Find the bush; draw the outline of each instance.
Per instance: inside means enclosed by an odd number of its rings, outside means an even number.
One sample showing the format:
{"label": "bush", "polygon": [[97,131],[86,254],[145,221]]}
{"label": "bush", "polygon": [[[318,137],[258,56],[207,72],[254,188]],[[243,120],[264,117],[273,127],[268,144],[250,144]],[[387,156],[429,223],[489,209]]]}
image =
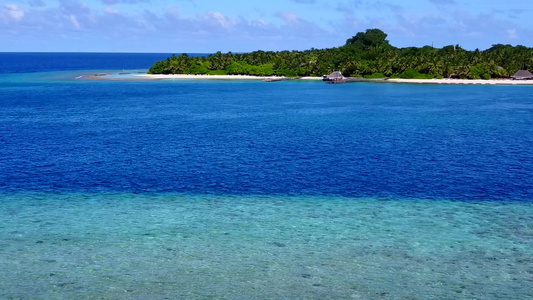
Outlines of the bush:
{"label": "bush", "polygon": [[491,77],[489,73],[487,71],[485,67],[481,64],[477,64],[477,65],[471,67],[467,76],[468,79],[483,79],[487,80],[492,78]]}
{"label": "bush", "polygon": [[194,65],[189,68],[188,73],[193,74],[207,74],[209,71],[207,67],[204,65],[200,64],[198,65]]}
{"label": "bush", "polygon": [[414,79],[420,76],[421,74],[417,71],[411,68],[408,69],[404,71],[400,74],[400,78],[407,79]]}
{"label": "bush", "polygon": [[227,72],[224,70],[213,70],[211,71],[210,71],[206,74],[211,75],[227,75]]}
{"label": "bush", "polygon": [[399,74],[400,78],[407,79],[430,79],[434,78],[434,76],[429,74],[423,74],[414,69],[410,68]]}
{"label": "bush", "polygon": [[261,64],[263,65],[256,66],[252,66],[249,74],[251,75],[260,76],[270,76],[274,74],[273,64]]}
{"label": "bush", "polygon": [[382,73],[375,73],[371,75],[365,75],[364,78],[369,79],[377,79],[386,78],[386,76]]}

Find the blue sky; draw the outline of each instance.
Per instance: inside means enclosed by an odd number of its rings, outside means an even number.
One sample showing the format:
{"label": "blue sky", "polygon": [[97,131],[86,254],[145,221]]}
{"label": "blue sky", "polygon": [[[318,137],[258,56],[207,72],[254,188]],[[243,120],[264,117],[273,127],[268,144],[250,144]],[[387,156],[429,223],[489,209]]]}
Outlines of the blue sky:
{"label": "blue sky", "polygon": [[496,43],[500,43],[533,47],[533,0],[405,0],[401,1],[383,0],[265,0],[259,1],[215,0],[0,0],[0,51],[65,51],[88,52],[198,52],[203,53],[219,51],[243,52],[257,50],[299,50],[340,46],[350,37],[369,28],[379,28],[386,32],[392,45],[399,47],[433,45],[437,48],[456,43],[467,49],[485,49]]}

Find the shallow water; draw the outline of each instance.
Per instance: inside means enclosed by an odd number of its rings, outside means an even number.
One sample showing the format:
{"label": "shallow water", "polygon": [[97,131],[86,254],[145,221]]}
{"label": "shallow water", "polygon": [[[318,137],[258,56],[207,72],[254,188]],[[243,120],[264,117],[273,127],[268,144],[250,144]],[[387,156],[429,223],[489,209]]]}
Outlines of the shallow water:
{"label": "shallow water", "polygon": [[533,297],[533,207],[530,203],[510,202],[475,202],[412,200],[392,200],[316,197],[155,195],[116,194],[19,194],[2,196],[0,209],[2,243],[0,249],[0,298],[26,298],[49,299],[97,298],[116,299],[214,298],[357,299],[526,299]]}

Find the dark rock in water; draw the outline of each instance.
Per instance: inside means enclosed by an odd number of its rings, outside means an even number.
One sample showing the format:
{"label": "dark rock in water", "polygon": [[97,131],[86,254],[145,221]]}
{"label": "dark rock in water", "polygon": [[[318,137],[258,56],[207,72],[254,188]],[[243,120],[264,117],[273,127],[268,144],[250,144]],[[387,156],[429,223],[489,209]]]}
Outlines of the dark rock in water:
{"label": "dark rock in water", "polygon": [[73,282],[61,282],[63,283],[58,283],[57,286],[59,287],[63,287],[61,288],[65,287],[76,284]]}
{"label": "dark rock in water", "polygon": [[278,242],[274,242],[273,244],[278,247],[286,247],[286,244]]}

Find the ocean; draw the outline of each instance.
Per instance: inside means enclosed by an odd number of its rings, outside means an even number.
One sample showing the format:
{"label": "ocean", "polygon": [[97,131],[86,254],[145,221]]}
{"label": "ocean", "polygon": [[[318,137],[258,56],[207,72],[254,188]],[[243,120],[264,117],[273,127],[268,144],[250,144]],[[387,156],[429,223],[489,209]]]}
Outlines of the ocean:
{"label": "ocean", "polygon": [[81,75],[103,72],[145,72],[154,61],[167,58],[167,54],[13,53],[0,53],[0,228],[0,299],[515,299],[533,299],[533,86],[428,85],[361,83],[330,85],[319,82],[279,82],[203,80],[124,81],[77,79]]}

